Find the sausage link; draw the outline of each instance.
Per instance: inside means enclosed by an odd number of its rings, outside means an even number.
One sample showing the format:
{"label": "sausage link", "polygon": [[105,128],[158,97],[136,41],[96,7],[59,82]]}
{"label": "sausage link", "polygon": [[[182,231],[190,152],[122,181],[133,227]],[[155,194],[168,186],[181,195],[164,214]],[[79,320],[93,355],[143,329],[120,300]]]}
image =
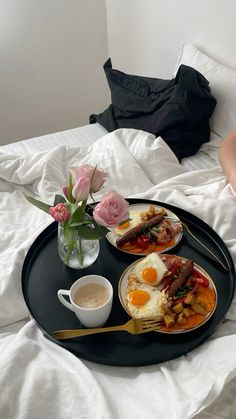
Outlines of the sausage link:
{"label": "sausage link", "polygon": [[189,259],[185,263],[181,268],[181,272],[179,274],[178,278],[174,280],[167,290],[167,292],[170,297],[174,297],[179,289],[184,286],[184,285],[188,278],[191,274],[193,269],[193,261]]}
{"label": "sausage link", "polygon": [[124,244],[128,242],[139,234],[143,232],[145,229],[153,227],[159,224],[163,221],[164,217],[162,214],[159,214],[154,217],[144,222],[139,224],[131,229],[121,237],[119,237],[116,241],[116,243],[117,247],[121,247]]}

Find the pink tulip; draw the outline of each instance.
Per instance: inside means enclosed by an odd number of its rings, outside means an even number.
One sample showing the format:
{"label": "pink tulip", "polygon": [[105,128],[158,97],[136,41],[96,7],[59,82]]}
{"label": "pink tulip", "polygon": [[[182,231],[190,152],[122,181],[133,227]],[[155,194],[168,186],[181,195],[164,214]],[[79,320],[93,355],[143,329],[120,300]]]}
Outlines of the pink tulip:
{"label": "pink tulip", "polygon": [[114,191],[110,191],[112,192],[107,193],[96,206],[93,212],[93,216],[97,224],[108,227],[117,227],[121,222],[126,220],[129,218],[129,214],[128,209],[129,203],[125,200],[123,196]]}
{"label": "pink tulip", "polygon": [[87,177],[80,177],[76,182],[72,190],[72,195],[76,201],[83,201],[87,200],[89,194],[90,188],[90,179]]}
{"label": "pink tulip", "polygon": [[67,221],[70,217],[70,214],[68,210],[64,204],[63,203],[59,203],[54,207],[50,207],[49,210],[49,214],[53,217],[55,221],[59,222],[63,222]]}
{"label": "pink tulip", "polygon": [[72,167],[69,169],[73,177],[73,179],[74,183],[82,177],[86,177],[90,179],[90,192],[94,193],[100,190],[104,184],[108,176],[109,175],[105,172],[97,168],[95,171],[95,167],[88,164],[87,164],[77,167]]}

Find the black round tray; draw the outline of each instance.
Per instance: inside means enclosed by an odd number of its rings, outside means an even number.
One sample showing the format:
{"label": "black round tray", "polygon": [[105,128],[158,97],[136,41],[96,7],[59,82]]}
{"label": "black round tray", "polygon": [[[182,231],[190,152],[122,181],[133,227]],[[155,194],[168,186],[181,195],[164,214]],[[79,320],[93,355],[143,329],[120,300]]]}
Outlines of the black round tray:
{"label": "black round tray", "polygon": [[140,257],[122,252],[114,247],[105,239],[100,241],[101,248],[98,259],[88,268],[81,270],[70,269],[63,264],[59,257],[57,249],[57,223],[53,222],[40,234],[29,249],[24,262],[22,272],[22,287],[24,298],[30,313],[46,337],[68,350],[77,356],[97,363],[120,366],[137,366],[154,364],[173,359],[182,355],[197,347],[209,338],[216,328],[223,320],[232,300],[235,286],[235,271],[232,257],[223,241],[212,228],[200,219],[188,212],[172,205],[163,202],[134,199],[128,199],[130,204],[144,202],[149,204],[153,203],[168,208],[177,214],[183,222],[187,223],[192,232],[221,260],[228,269],[228,272],[194,240],[184,228],[184,237],[177,246],[168,252],[190,258],[206,270],[214,280],[218,294],[218,304],[215,312],[208,322],[197,329],[183,334],[170,335],[154,332],[142,335],[132,335],[126,332],[114,332],[87,336],[65,341],[58,341],[52,337],[52,332],[59,329],[70,329],[82,327],[75,315],[61,304],[57,296],[58,288],[69,289],[74,281],[81,276],[93,273],[102,275],[109,279],[114,289],[114,300],[111,313],[106,325],[115,325],[124,323],[128,320],[128,316],[121,306],[118,296],[118,283],[121,275],[128,265]]}

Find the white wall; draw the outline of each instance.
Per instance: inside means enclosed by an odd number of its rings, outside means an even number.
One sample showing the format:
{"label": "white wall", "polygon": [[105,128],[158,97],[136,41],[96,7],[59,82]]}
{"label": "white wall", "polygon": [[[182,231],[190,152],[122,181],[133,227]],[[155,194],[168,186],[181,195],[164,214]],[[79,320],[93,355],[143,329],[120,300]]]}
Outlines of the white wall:
{"label": "white wall", "polygon": [[104,0],[0,0],[0,145],[10,142],[76,127],[88,123],[88,114],[101,111],[107,106],[109,99],[104,73],[102,67],[108,56],[106,25],[106,5]]}
{"label": "white wall", "polygon": [[235,52],[236,38],[235,22],[236,8],[236,0],[200,0],[196,1],[180,0],[95,0],[0,0],[0,145],[23,139],[72,128],[88,123],[89,114],[103,111],[110,102],[110,93],[102,67],[109,55],[112,59],[113,67],[129,73],[164,78],[171,77],[183,42],[193,43],[214,58],[236,69],[236,56]]}
{"label": "white wall", "polygon": [[195,44],[205,53],[236,69],[236,32],[235,27],[236,5],[235,0],[199,0],[195,1],[191,0],[106,0],[107,6],[108,38],[109,55],[112,59],[113,67],[132,74],[164,78],[169,78],[175,66],[183,42]]}

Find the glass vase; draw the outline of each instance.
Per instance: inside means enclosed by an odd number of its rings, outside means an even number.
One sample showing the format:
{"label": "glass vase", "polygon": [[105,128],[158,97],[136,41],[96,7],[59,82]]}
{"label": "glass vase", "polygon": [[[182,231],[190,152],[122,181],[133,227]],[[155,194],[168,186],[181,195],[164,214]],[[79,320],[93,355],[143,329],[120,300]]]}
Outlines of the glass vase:
{"label": "glass vase", "polygon": [[100,248],[99,240],[89,240],[81,238],[78,233],[77,229],[67,229],[66,234],[65,234],[63,225],[58,222],[58,249],[59,255],[64,264],[71,268],[78,269],[82,269],[87,267],[93,264],[97,258],[99,254]]}

